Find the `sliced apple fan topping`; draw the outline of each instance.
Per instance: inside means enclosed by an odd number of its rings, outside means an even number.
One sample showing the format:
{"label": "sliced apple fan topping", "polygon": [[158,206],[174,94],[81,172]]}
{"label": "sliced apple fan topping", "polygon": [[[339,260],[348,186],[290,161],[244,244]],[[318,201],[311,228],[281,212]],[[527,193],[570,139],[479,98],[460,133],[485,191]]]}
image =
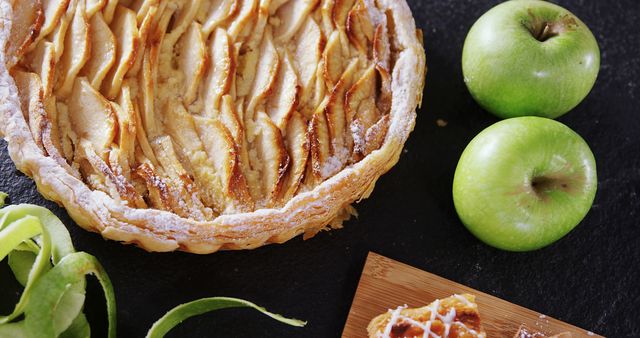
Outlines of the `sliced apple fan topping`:
{"label": "sliced apple fan topping", "polygon": [[393,24],[374,1],[364,0],[50,0],[11,1],[14,20],[7,50],[9,67],[21,93],[23,113],[38,147],[73,175],[82,180],[92,189],[102,191],[125,206],[165,210],[194,220],[210,220],[220,215],[249,212],[262,208],[280,208],[298,194],[309,190],[382,147],[387,133],[391,103],[390,80],[395,56],[391,53]]}

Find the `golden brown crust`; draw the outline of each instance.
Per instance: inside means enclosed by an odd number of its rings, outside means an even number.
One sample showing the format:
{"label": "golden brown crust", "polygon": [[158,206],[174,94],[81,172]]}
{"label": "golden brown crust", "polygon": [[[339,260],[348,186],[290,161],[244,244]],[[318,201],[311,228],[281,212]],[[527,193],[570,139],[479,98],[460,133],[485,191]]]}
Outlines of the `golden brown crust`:
{"label": "golden brown crust", "polygon": [[[384,133],[372,131],[371,139],[382,144],[358,161],[344,166],[334,174],[329,169],[314,167],[326,164],[328,154],[318,149],[317,138],[301,140],[284,136],[275,139],[279,155],[272,185],[261,189],[268,192],[273,207],[248,212],[238,211],[212,216],[204,198],[191,199],[190,186],[192,170],[188,165],[173,167],[165,163],[181,156],[182,148],[156,159],[153,153],[157,148],[149,137],[154,131],[151,119],[161,121],[159,107],[148,106],[154,99],[134,101],[131,125],[135,126],[135,137],[138,142],[134,152],[139,165],[123,175],[133,183],[123,184],[108,160],[108,147],[91,157],[100,170],[90,185],[88,178],[77,173],[91,168],[90,163],[77,165],[73,158],[64,158],[51,148],[58,149],[48,130],[51,119],[44,115],[42,133],[48,135],[46,140],[36,144],[30,128],[29,118],[24,116],[11,68],[20,56],[6,45],[11,38],[13,5],[10,1],[0,0],[0,115],[2,119],[1,131],[8,143],[9,154],[19,169],[34,179],[40,192],[47,198],[61,203],[77,223],[85,229],[101,233],[106,238],[135,244],[149,251],[165,251],[180,250],[196,253],[208,253],[223,249],[249,249],[272,243],[281,243],[301,234],[308,238],[327,226],[336,227],[352,213],[351,203],[368,197],[377,179],[398,161],[403,145],[415,124],[415,109],[419,102],[424,79],[416,74],[425,74],[424,50],[417,38],[414,21],[405,0],[376,0],[381,11],[392,17],[392,61],[378,60],[379,64],[390,63],[388,91],[392,97],[388,112],[383,123],[388,125]],[[150,36],[150,46],[144,47],[147,42],[137,35],[131,45],[133,50],[121,63],[122,68],[137,70],[137,78],[151,80],[157,73],[162,39],[172,38],[171,33],[164,37],[157,29]],[[203,27],[212,31],[225,20],[236,15],[240,18],[228,27],[228,37],[249,36],[247,22],[267,13],[263,10],[256,16],[250,1],[245,1],[240,9],[233,5],[227,13],[204,13],[219,16],[203,22]],[[229,176],[228,189],[236,191],[234,199],[247,202],[250,196],[243,186],[255,180],[241,181],[247,165],[241,146],[232,150],[236,164]],[[166,5],[136,14],[137,20],[146,19],[152,12],[158,26],[168,23]],[[332,112],[332,125],[326,125],[325,108],[317,112],[327,134],[349,126],[335,119],[340,111]],[[108,97],[113,97],[122,85],[119,71],[106,76]],[[150,188],[148,202],[156,201],[157,209],[134,208],[142,205],[137,192],[145,183]],[[310,149],[313,173],[319,175],[314,185],[299,167],[306,164],[305,149]],[[253,89],[257,94],[252,98],[262,100],[272,88],[274,80],[267,77],[265,86]],[[113,24],[114,5],[111,1],[104,9],[105,23]],[[331,19],[349,18],[349,11],[341,12],[344,7],[333,6]],[[238,112],[242,115],[260,106],[260,102],[244,102],[248,109]],[[287,121],[294,120],[305,116],[292,111],[286,113]],[[70,131],[63,137],[73,144],[79,136]],[[291,142],[299,146],[294,158],[293,150],[282,152]],[[154,95],[151,86],[138,92]],[[297,168],[291,179],[286,168]],[[324,1],[315,7],[319,11],[325,11]],[[167,177],[173,177],[172,187],[166,187]],[[59,113],[62,124],[68,112],[63,111]],[[237,95],[231,87],[222,94]],[[228,126],[222,126],[227,137],[230,131]],[[318,25],[334,24],[323,19]],[[136,69],[136,60],[141,60],[140,70]],[[109,189],[109,180],[114,182],[112,193]],[[347,31],[341,23],[337,31]],[[100,185],[100,189],[90,188],[91,184]],[[284,4],[277,12],[288,10]],[[270,70],[277,75],[279,67]],[[118,199],[131,201],[126,204]],[[340,91],[344,95],[349,88]],[[352,21],[357,19],[354,11]]]}

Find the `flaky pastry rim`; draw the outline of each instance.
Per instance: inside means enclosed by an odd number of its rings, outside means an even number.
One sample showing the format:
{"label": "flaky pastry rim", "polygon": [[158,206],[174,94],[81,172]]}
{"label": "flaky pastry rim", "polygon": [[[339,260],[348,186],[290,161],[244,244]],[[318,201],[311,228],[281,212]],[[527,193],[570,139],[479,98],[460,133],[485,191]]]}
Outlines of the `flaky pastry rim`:
{"label": "flaky pastry rim", "polygon": [[7,57],[5,49],[11,26],[12,9],[8,0],[0,0],[0,118],[0,133],[8,143],[8,152],[17,168],[34,180],[40,193],[46,198],[62,205],[78,225],[87,230],[100,233],[104,238],[134,244],[148,251],[163,252],[179,250],[199,254],[206,254],[221,250],[254,249],[270,243],[282,243],[302,234],[311,237],[329,225],[337,227],[351,215],[351,204],[369,196],[378,178],[392,168],[398,161],[404,144],[415,125],[416,109],[421,100],[426,68],[424,50],[417,34],[413,16],[406,0],[378,0],[378,4],[391,11],[395,24],[395,37],[402,48],[398,55],[392,74],[392,101],[390,125],[383,145],[359,162],[345,168],[310,191],[298,194],[279,209],[264,209],[246,213],[222,215],[210,221],[201,222],[181,217],[170,212],[153,209],[137,209],[122,205],[103,192],[91,189],[82,181],[74,177],[55,161],[41,152],[33,139],[21,109],[16,85],[6,66]]}

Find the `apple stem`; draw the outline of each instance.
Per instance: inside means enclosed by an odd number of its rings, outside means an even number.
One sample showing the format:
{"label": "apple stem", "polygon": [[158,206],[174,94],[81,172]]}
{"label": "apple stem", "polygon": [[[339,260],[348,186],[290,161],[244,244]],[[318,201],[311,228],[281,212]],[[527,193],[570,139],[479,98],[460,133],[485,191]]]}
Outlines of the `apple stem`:
{"label": "apple stem", "polygon": [[537,41],[544,42],[554,37],[571,30],[577,26],[577,21],[573,17],[566,15],[555,21],[550,22],[541,20],[530,11],[529,13],[533,20],[526,25],[528,29]]}
{"label": "apple stem", "polygon": [[550,27],[548,23],[545,23],[543,28],[538,34],[536,37],[536,39],[542,42],[543,42],[550,38],[551,37],[552,37],[556,34],[550,34],[549,29],[550,31]]}

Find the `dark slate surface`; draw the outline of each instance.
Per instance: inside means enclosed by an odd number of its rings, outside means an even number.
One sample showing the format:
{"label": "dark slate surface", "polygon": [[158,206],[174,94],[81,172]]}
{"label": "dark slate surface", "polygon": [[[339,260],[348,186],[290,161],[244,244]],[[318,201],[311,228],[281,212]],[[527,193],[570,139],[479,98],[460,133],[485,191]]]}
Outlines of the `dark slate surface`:
{"label": "dark slate surface", "polygon": [[[153,321],[177,304],[208,296],[232,296],[246,298],[277,312],[309,320],[306,329],[292,329],[247,310],[227,310],[191,319],[171,333],[172,337],[228,336],[241,337],[336,337],[341,333],[367,252],[374,251],[554,317],[611,337],[640,336],[640,214],[640,79],[640,2],[634,0],[604,1],[572,0],[558,1],[588,23],[599,42],[602,53],[601,73],[593,91],[574,111],[560,119],[584,137],[591,146],[598,163],[599,189],[593,209],[582,223],[562,241],[540,251],[521,254],[502,252],[483,245],[466,231],[455,214],[450,189],[457,159],[468,142],[482,129],[497,121],[473,102],[462,81],[460,58],[465,34],[476,19],[498,1],[476,0],[452,1],[414,1],[410,2],[420,28],[424,30],[429,69],[423,107],[419,112],[418,122],[399,164],[379,182],[373,196],[358,206],[360,217],[347,223],[345,229],[321,234],[307,242],[297,239],[285,244],[244,252],[224,252],[206,256],[197,256],[183,253],[149,254],[139,249],[104,240],[100,236],[77,228],[63,210],[39,196],[31,180],[17,172],[6,154],[6,145],[2,141],[0,189],[11,193],[12,203],[27,202],[51,207],[68,225],[76,247],[98,257],[113,280],[118,302],[119,337],[142,337]],[[96,282],[90,282],[87,311],[97,337],[103,335],[105,323],[102,297]],[[0,266],[0,294],[2,314],[8,312],[10,304],[4,301],[15,296],[6,265]],[[443,128],[436,126],[436,119],[446,120],[449,124]]]}

